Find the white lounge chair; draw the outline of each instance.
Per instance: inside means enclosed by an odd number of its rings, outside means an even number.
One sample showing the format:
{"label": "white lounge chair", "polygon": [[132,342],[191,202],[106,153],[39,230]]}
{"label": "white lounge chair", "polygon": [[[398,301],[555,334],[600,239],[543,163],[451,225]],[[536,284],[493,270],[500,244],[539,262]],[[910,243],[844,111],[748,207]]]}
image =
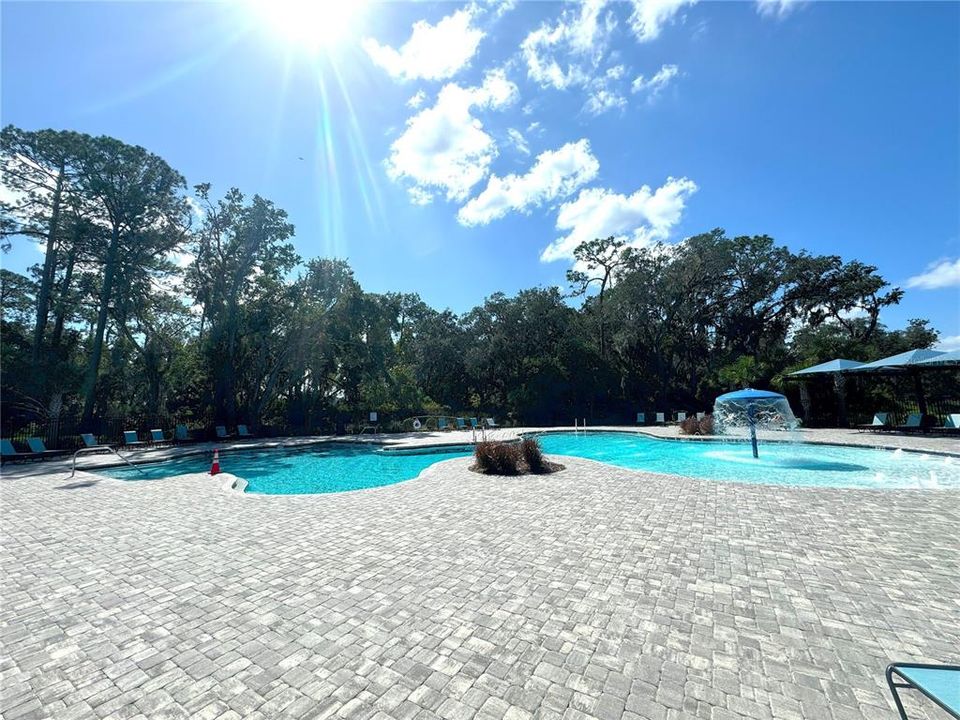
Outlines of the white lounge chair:
{"label": "white lounge chair", "polygon": [[487,417],[485,420],[487,427],[492,429],[496,429],[500,427],[496,422],[495,419]]}

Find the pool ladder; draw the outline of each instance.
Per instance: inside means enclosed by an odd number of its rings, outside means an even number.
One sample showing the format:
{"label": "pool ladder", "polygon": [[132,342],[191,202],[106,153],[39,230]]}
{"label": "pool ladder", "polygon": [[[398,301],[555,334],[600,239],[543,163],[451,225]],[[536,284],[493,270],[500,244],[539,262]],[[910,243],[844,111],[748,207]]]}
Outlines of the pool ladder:
{"label": "pool ladder", "polygon": [[142,470],[123,456],[115,449],[108,446],[104,445],[102,446],[86,447],[78,449],[73,455],[72,460],[72,468],[70,478],[75,477],[77,457],[83,453],[87,453],[95,451],[106,451],[111,452],[132,468],[138,472],[144,474]]}
{"label": "pool ladder", "polygon": [[578,431],[586,432],[586,418],[582,418],[582,426],[578,426],[578,420],[576,417],[574,420],[574,429],[575,435]]}

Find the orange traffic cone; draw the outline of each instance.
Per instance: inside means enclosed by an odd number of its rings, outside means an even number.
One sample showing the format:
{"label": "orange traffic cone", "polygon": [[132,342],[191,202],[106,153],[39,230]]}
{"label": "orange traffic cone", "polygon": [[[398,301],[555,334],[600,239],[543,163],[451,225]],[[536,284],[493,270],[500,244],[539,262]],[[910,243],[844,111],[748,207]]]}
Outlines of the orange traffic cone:
{"label": "orange traffic cone", "polygon": [[219,450],[215,449],[211,468],[210,473],[212,477],[220,473]]}

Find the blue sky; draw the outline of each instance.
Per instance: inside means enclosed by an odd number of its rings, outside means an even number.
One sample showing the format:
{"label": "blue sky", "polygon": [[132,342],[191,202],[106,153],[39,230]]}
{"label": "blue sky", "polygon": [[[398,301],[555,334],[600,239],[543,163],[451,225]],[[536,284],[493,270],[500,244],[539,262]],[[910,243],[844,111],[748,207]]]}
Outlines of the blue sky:
{"label": "blue sky", "polygon": [[[876,265],[887,279],[908,289],[903,302],[881,319],[896,328],[912,317],[929,317],[950,346],[960,346],[960,3],[693,2],[674,0],[576,4],[310,3],[280,0],[272,3],[3,2],[2,10],[2,121],[30,129],[49,127],[112,135],[162,155],[192,183],[211,182],[217,194],[232,186],[270,198],[291,215],[300,254],[346,256],[366,290],[416,291],[433,306],[465,310],[494,292],[563,283],[571,249],[580,239],[617,234],[636,242],[673,241],[720,226],[732,234],[768,234],[795,250],[837,254]],[[1,261],[20,271],[41,257],[25,240]]]}

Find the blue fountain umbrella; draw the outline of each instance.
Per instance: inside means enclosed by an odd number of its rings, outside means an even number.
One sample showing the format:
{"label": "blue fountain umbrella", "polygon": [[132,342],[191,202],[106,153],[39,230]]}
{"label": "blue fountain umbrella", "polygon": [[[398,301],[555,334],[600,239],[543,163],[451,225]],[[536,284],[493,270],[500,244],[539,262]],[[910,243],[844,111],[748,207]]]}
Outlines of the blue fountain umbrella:
{"label": "blue fountain umbrella", "polygon": [[751,404],[761,403],[762,404],[786,399],[784,395],[766,390],[758,390],[750,388],[727,393],[716,398],[717,402],[721,400],[741,404],[745,407]]}
{"label": "blue fountain umbrella", "polygon": [[786,396],[771,391],[746,388],[725,394],[716,398],[715,402],[724,401],[741,407],[746,410],[750,432],[752,452],[754,458],[758,458],[758,450],[755,420],[757,407],[761,407],[774,404],[781,401],[786,401]]}

